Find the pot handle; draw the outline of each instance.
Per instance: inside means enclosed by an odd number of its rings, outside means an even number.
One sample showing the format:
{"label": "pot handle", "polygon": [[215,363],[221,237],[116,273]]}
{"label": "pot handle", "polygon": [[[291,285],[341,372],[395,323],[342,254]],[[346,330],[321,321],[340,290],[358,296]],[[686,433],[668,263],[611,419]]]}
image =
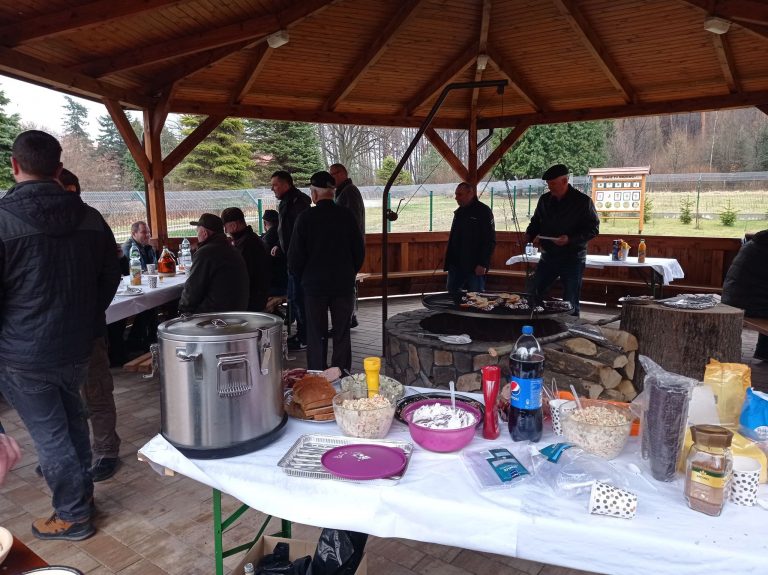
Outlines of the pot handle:
{"label": "pot handle", "polygon": [[[233,355],[219,356],[217,367],[217,388],[219,396],[223,398],[227,398],[236,397],[244,394],[251,390],[252,386],[249,362],[245,354],[237,354]],[[236,366],[244,364],[245,381],[238,380],[233,378],[232,373]],[[230,372],[230,376],[225,376],[225,370]]]}
{"label": "pot handle", "polygon": [[187,354],[186,349],[182,347],[176,347],[176,356],[180,361],[185,362],[191,362],[196,360],[200,355],[200,353],[195,353]]}
{"label": "pot handle", "polygon": [[269,375],[269,363],[271,359],[272,349],[270,340],[266,336],[266,332],[259,330],[260,334],[259,357],[258,356],[261,375]]}
{"label": "pot handle", "polygon": [[156,372],[159,372],[159,344],[155,343],[150,345],[150,351],[152,360],[151,363],[151,372],[147,374],[142,375],[142,379],[150,379],[154,377]]}

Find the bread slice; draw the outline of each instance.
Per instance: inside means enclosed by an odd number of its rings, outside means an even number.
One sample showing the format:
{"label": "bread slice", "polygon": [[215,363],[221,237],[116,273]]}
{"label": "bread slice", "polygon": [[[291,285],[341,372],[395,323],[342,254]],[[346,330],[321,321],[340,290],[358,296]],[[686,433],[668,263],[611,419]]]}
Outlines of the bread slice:
{"label": "bread slice", "polygon": [[293,401],[302,406],[304,410],[323,405],[330,405],[333,397],[336,393],[335,388],[328,381],[323,378],[319,378],[315,381],[301,385],[298,389],[294,386]]}
{"label": "bread slice", "polygon": [[327,421],[335,419],[335,417],[334,413],[330,413],[328,414],[320,414],[312,416],[312,419],[318,421]]}

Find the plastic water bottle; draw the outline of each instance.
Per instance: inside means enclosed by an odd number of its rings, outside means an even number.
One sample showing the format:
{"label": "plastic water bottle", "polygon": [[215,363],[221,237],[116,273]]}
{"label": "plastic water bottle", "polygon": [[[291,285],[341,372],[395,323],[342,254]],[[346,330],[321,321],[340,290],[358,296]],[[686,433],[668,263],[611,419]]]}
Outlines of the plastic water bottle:
{"label": "plastic water bottle", "polygon": [[130,281],[131,285],[141,285],[141,276],[142,270],[139,250],[135,244],[130,248],[129,269]]}
{"label": "plastic water bottle", "polygon": [[185,237],[181,243],[181,262],[183,266],[187,271],[191,268],[192,262],[190,244],[189,240]]}
{"label": "plastic water bottle", "polygon": [[536,254],[536,251],[534,246],[532,242],[528,242],[526,245],[525,250],[525,255],[528,256],[532,256]]}
{"label": "plastic water bottle", "polygon": [[510,389],[511,393],[508,423],[509,431],[513,441],[526,441],[537,442],[541,438],[543,427],[542,394],[542,384],[544,364],[544,356],[540,346],[533,334],[533,327],[525,325],[522,329],[522,334],[518,339],[513,350],[510,355]]}

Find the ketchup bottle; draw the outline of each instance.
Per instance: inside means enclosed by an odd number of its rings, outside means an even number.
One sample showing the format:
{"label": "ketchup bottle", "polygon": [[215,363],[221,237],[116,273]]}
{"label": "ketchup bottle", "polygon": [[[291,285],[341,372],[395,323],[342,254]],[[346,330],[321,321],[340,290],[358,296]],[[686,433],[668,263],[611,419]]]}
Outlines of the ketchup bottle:
{"label": "ketchup bottle", "polygon": [[483,437],[490,440],[498,438],[500,434],[500,430],[497,415],[497,400],[500,388],[500,367],[493,365],[482,367],[482,388],[485,406],[485,415],[483,425]]}

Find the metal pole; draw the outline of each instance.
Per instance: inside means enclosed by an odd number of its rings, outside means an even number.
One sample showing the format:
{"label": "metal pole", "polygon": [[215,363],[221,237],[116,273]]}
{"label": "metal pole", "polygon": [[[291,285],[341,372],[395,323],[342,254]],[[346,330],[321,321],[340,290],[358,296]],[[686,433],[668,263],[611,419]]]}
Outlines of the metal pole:
{"label": "metal pole", "polygon": [[495,188],[491,187],[490,192],[490,207],[491,211],[493,211],[494,203],[494,189]]}
{"label": "metal pole", "polygon": [[399,174],[426,130],[430,125],[449,92],[455,89],[471,89],[489,87],[496,87],[501,94],[508,83],[507,79],[491,81],[452,83],[446,86],[443,90],[408,147],[403,156],[388,180],[383,191],[382,204],[382,311],[382,354],[386,356],[387,342],[385,329],[388,313],[388,306],[387,302],[388,292],[388,225],[390,212],[389,207],[389,192]]}
{"label": "metal pole", "polygon": [[528,185],[528,210],[527,215],[530,219],[531,213],[531,203],[532,185]]}
{"label": "metal pole", "polygon": [[429,192],[429,232],[433,231],[433,192],[431,189]]}
{"label": "metal pole", "polygon": [[258,223],[258,231],[259,235],[263,235],[263,221],[262,200],[260,197],[257,201]]}

